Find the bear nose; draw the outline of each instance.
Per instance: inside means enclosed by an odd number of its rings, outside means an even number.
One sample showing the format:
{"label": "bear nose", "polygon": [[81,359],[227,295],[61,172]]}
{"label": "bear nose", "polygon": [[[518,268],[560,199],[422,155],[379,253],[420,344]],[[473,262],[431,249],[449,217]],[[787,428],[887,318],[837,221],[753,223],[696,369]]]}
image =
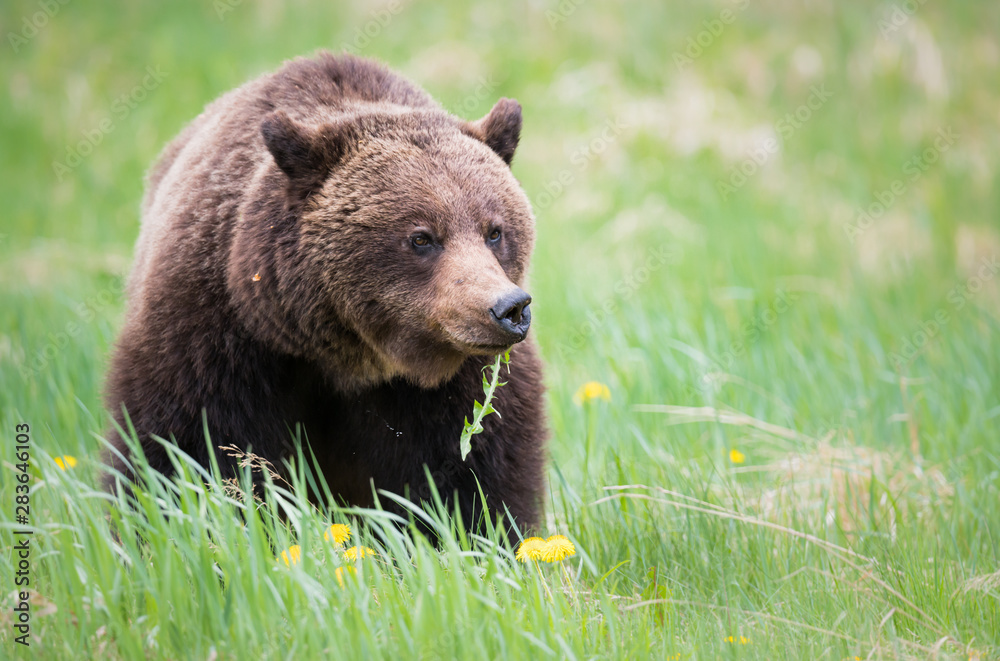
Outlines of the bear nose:
{"label": "bear nose", "polygon": [[519,288],[515,288],[501,296],[494,306],[489,310],[495,321],[505,333],[511,336],[514,341],[520,341],[524,339],[529,328],[531,315],[529,305],[531,301],[531,296]]}

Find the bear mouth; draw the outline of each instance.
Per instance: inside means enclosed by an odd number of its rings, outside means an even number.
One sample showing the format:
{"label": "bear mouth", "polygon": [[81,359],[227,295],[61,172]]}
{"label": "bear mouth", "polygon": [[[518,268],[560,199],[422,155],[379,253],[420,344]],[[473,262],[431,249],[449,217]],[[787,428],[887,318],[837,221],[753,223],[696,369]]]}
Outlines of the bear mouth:
{"label": "bear mouth", "polygon": [[510,349],[516,344],[526,339],[527,331],[519,336],[510,333],[490,332],[497,329],[462,328],[450,329],[439,327],[443,335],[442,339],[450,345],[454,351],[467,356],[493,356]]}
{"label": "bear mouth", "polygon": [[507,343],[509,344],[473,344],[468,346],[478,352],[494,354],[505,351],[511,348],[514,345]]}
{"label": "bear mouth", "polygon": [[515,343],[511,342],[504,343],[484,342],[472,342],[460,340],[456,338],[454,344],[459,351],[467,355],[491,356],[506,351],[512,347]]}

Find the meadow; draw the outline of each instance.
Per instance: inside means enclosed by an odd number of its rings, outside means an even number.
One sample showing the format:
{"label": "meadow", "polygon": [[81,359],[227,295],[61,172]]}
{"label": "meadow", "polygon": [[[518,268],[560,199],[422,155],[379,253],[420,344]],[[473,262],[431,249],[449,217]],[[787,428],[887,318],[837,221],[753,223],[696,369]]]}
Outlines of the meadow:
{"label": "meadow", "polygon": [[[751,659],[999,659],[1000,649],[1000,5],[988,2],[731,2],[520,0],[513,3],[331,2],[253,0],[105,3],[15,0],[0,8],[0,141],[0,612],[0,657],[51,659],[564,658]],[[261,500],[190,466],[177,484],[153,480],[135,511],[97,489],[107,415],[101,404],[102,380],[124,309],[123,284],[137,231],[144,173],[164,145],[214,97],[296,56],[324,48],[376,57],[410,77],[459,117],[480,118],[501,95],[521,101],[525,123],[513,170],[534,204],[538,236],[530,279],[534,336],[545,358],[551,457],[545,535],[565,534],[576,553],[558,562],[520,562],[491,535],[446,537],[441,549],[397,530],[383,513],[312,507],[300,497],[309,471],[269,487]],[[30,427],[30,648],[15,643],[17,620],[17,424]],[[331,524],[350,525],[352,537],[341,546],[323,536]],[[430,505],[414,513],[447,532],[448,517]],[[361,558],[344,557],[355,543],[376,552]]]}

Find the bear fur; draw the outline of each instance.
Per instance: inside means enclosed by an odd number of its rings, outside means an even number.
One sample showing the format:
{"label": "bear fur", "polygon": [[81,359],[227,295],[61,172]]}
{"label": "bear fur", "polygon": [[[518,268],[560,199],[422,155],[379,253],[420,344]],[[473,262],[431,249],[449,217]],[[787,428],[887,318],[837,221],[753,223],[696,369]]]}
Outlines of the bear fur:
{"label": "bear fur", "polygon": [[[106,404],[120,427],[127,429],[124,408],[152,467],[169,475],[173,469],[166,452],[151,435],[169,439],[203,465],[210,465],[202,415],[215,448],[234,444],[279,465],[294,452],[293,431],[299,425],[333,493],[345,504],[373,506],[373,487],[419,499],[430,495],[425,466],[452,509],[456,498],[466,526],[481,518],[480,486],[493,518],[507,509],[522,530],[534,528],[541,514],[546,435],[541,365],[531,341],[519,342],[527,328],[529,308],[503,322],[495,311],[499,299],[522,291],[534,237],[534,220],[528,200],[508,168],[521,133],[521,107],[514,101],[502,98],[485,118],[469,123],[447,113],[422,90],[378,64],[355,56],[324,54],[294,61],[217,99],[166,148],[148,176],[123,328],[114,351],[106,388]],[[459,455],[459,435],[476,399],[482,399],[482,367],[512,343],[510,370],[494,401],[502,416],[488,415],[466,461]],[[223,471],[233,473],[235,459],[215,450]],[[129,476],[127,465],[112,455],[108,464]],[[112,432],[114,448],[128,457],[124,440]]]}

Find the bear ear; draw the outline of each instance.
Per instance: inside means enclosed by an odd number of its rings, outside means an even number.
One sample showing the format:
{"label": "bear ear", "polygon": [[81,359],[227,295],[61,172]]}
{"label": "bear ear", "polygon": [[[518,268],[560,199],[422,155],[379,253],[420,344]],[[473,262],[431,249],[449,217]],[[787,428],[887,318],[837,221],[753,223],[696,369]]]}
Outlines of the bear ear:
{"label": "bear ear", "polygon": [[351,140],[351,132],[346,124],[336,123],[313,127],[295,121],[280,109],[268,115],[261,124],[261,132],[265,144],[278,166],[289,178],[292,183],[309,188],[319,187],[333,167],[344,158]]}
{"label": "bear ear", "polygon": [[486,116],[476,121],[466,123],[462,125],[463,133],[482,141],[500,156],[509,166],[519,141],[522,122],[521,106],[515,99],[501,98]]}

